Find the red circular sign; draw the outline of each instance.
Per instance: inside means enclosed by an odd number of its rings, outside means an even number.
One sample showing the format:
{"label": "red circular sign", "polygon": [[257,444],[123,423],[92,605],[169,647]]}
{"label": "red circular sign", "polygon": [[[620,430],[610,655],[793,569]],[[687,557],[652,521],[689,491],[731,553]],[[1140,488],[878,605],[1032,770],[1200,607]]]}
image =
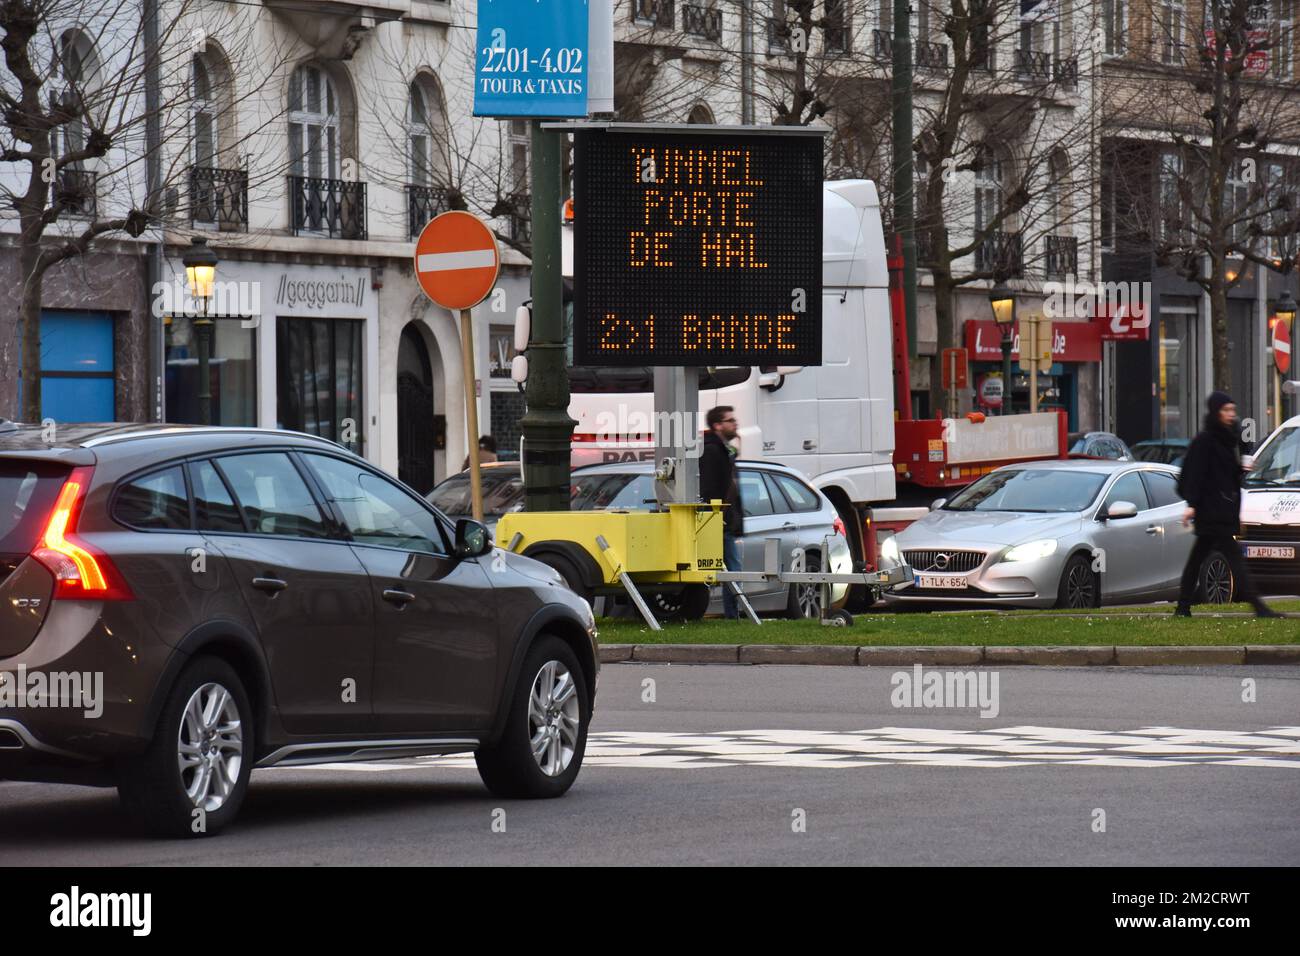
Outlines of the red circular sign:
{"label": "red circular sign", "polygon": [[1288,327],[1289,323],[1284,320],[1278,319],[1274,322],[1273,335],[1273,355],[1276,366],[1280,373],[1286,373],[1289,369],[1291,362],[1291,341],[1290,332]]}
{"label": "red circular sign", "polygon": [[499,274],[500,256],[495,236],[485,223],[472,214],[462,211],[450,211],[435,217],[422,230],[415,244],[414,262],[417,279],[427,296],[437,304],[452,310],[467,309],[479,304],[491,291]]}

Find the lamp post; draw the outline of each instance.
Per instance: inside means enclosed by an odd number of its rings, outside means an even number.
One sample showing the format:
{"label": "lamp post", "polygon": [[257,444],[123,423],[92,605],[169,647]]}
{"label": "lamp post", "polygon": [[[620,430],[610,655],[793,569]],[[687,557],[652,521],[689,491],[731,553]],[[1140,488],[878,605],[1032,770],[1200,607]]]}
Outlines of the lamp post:
{"label": "lamp post", "polygon": [[212,321],[209,317],[209,307],[213,291],[218,256],[208,245],[205,238],[195,237],[182,256],[190,296],[200,304],[200,314],[193,322],[197,339],[198,359],[198,384],[199,424],[211,425],[210,356]]}
{"label": "lamp post", "polygon": [[998,280],[989,293],[989,298],[995,321],[1002,333],[1001,343],[1003,364],[1003,399],[1000,414],[1007,414],[1010,408],[1012,390],[1011,385],[1011,356],[1015,315],[1015,294],[1002,280]]}

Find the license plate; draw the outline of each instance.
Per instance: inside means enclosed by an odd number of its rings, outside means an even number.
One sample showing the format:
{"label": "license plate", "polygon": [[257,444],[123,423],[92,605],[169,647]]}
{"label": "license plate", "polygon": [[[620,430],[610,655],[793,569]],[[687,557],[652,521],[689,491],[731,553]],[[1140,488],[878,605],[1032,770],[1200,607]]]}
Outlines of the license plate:
{"label": "license plate", "polygon": [[1295,547],[1270,546],[1248,545],[1246,549],[1246,558],[1279,559],[1295,559]]}
{"label": "license plate", "polygon": [[928,589],[964,589],[968,587],[966,575],[958,575],[916,574],[915,578],[917,587]]}

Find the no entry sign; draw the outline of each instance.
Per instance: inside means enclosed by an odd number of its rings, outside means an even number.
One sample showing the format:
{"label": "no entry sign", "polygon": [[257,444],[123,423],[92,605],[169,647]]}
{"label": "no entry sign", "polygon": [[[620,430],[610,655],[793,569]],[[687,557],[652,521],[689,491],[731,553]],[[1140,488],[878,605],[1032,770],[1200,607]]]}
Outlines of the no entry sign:
{"label": "no entry sign", "polygon": [[437,304],[451,310],[468,309],[479,303],[491,292],[499,273],[500,257],[497,243],[492,231],[479,219],[468,212],[450,211],[437,216],[426,225],[417,239],[414,256],[414,266],[419,283],[428,297]]}
{"label": "no entry sign", "polygon": [[1274,324],[1273,335],[1273,355],[1276,366],[1279,372],[1285,374],[1289,370],[1291,362],[1291,346],[1290,333],[1287,320],[1277,319]]}

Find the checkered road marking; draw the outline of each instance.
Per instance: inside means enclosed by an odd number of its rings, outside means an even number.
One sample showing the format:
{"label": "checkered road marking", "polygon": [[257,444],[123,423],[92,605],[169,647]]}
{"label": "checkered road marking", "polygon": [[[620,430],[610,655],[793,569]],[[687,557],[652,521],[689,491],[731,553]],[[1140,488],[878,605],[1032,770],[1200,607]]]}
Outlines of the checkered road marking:
{"label": "checkered road marking", "polygon": [[[1280,727],[1255,731],[1202,730],[1155,726],[1126,732],[1048,727],[1020,726],[977,731],[894,727],[848,732],[783,729],[736,730],[710,733],[605,732],[590,734],[584,764],[588,768],[701,769],[738,766],[841,769],[888,765],[1006,768],[1057,763],[1088,766],[1161,767],[1203,764],[1300,769],[1300,727]],[[324,764],[311,768],[376,773],[436,767],[474,768],[472,755],[372,762]]]}

